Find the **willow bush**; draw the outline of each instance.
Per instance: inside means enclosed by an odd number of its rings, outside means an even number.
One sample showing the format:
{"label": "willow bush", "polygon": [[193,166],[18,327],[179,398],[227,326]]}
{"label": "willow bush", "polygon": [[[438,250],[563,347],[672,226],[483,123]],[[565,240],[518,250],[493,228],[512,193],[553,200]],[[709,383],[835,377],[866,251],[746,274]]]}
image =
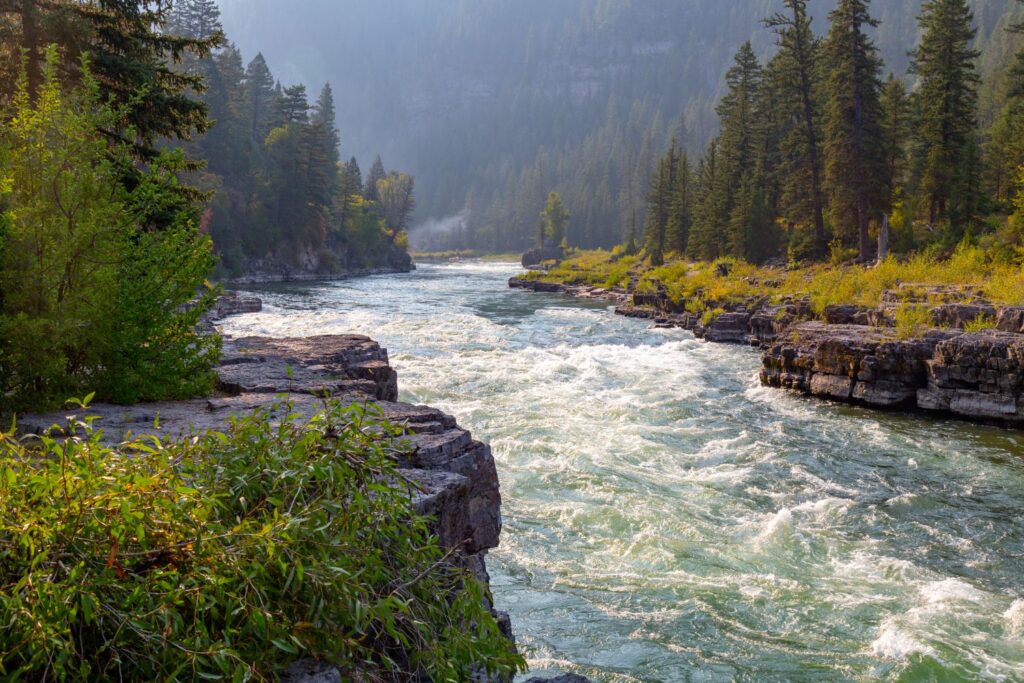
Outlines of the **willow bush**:
{"label": "willow bush", "polygon": [[212,432],[174,443],[141,436],[112,449],[101,444],[101,432],[90,422],[69,418],[65,439],[0,437],[0,680],[269,680],[294,660],[313,657],[384,680],[466,681],[477,670],[512,673],[523,663],[484,606],[480,585],[449,560],[428,530],[428,520],[411,512],[410,485],[402,481],[392,449],[398,430],[362,407],[325,403],[323,411],[306,421],[293,414],[275,424],[269,409],[236,421],[224,433]]}

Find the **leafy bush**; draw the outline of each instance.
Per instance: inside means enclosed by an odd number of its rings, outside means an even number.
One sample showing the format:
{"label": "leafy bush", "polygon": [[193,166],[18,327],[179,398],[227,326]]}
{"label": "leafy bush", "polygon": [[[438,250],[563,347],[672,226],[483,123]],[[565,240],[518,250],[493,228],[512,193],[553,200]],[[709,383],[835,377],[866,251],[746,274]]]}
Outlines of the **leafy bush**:
{"label": "leafy bush", "polygon": [[[103,130],[117,130],[121,113],[100,102],[97,87],[83,62],[84,83],[79,89],[65,94],[59,85],[56,50],[49,49],[44,81],[35,99],[29,97],[23,76],[8,121],[0,130],[0,203],[8,208],[0,261],[0,357],[0,410],[56,406],[64,397],[96,390],[105,399],[123,402],[194,395],[209,391],[213,382],[211,370],[218,352],[216,339],[197,336],[195,323],[212,302],[213,293],[202,286],[214,263],[210,242],[195,229],[197,214],[176,181],[184,162],[181,155],[166,151],[148,163],[146,171],[134,175],[130,190],[122,182],[134,160],[131,149],[110,142]],[[206,293],[194,302],[199,289]]]}
{"label": "leafy bush", "polygon": [[964,327],[965,332],[972,333],[995,329],[997,328],[997,320],[993,317],[980,314],[973,320],[968,322]]}
{"label": "leafy bush", "polygon": [[928,330],[935,327],[934,321],[928,307],[920,305],[907,304],[898,308],[895,312],[895,324],[897,336],[901,339],[909,339],[920,336]]}
{"label": "leafy bush", "polygon": [[308,656],[401,682],[423,674],[439,681],[466,681],[476,667],[508,674],[523,664],[484,606],[479,585],[446,557],[428,531],[427,520],[411,512],[409,490],[396,467],[393,446],[398,430],[362,408],[331,403],[307,422],[291,415],[274,426],[269,410],[235,421],[226,433],[210,433],[168,445],[144,436],[110,450],[90,422],[69,421],[67,440],[43,438],[22,441],[0,433],[0,624],[0,679],[87,680],[271,679],[291,662]]}

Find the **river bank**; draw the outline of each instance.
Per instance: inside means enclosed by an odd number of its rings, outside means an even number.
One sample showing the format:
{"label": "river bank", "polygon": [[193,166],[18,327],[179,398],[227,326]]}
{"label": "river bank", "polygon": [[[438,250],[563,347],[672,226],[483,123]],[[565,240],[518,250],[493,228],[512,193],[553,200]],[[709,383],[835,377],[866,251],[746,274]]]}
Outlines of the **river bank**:
{"label": "river bank", "polygon": [[401,401],[436,406],[491,446],[502,481],[502,543],[486,557],[496,603],[510,614],[520,648],[536,676],[572,672],[605,682],[794,681],[1015,680],[1024,661],[1020,638],[1024,612],[1024,520],[1012,511],[1024,508],[1024,432],[814,400],[760,385],[760,356],[741,344],[707,344],[681,329],[609,313],[607,300],[524,293],[507,287],[520,265],[468,262],[423,265],[414,273],[363,280],[274,286],[242,292],[263,298],[263,312],[229,318],[220,327],[234,337],[358,333],[380,340],[401,378]]}
{"label": "river bank", "polygon": [[[218,374],[218,397],[137,405],[130,407],[94,404],[77,416],[83,420],[95,418],[104,442],[116,447],[131,435],[151,435],[167,442],[210,431],[226,431],[231,420],[257,411],[270,410],[273,419],[283,419],[286,413],[306,420],[324,408],[325,396],[341,402],[362,404],[402,430],[395,440],[400,475],[410,483],[414,511],[432,519],[431,527],[452,564],[465,569],[483,585],[486,606],[507,638],[513,639],[509,615],[494,608],[486,565],[487,553],[498,546],[501,530],[501,496],[495,462],[488,445],[476,440],[449,415],[433,408],[398,402],[397,372],[390,366],[387,351],[368,337],[357,335],[333,335],[287,339],[251,337],[225,340]],[[303,661],[288,670],[283,680],[295,683],[343,681],[343,673],[326,665]],[[48,433],[52,425],[64,423],[63,414],[21,415],[18,425],[21,434]],[[220,313],[258,310],[259,298],[234,294],[221,302]]]}
{"label": "river bank", "polygon": [[878,306],[847,302],[816,305],[811,296],[794,293],[776,294],[777,280],[765,286],[749,277],[737,286],[738,275],[723,267],[714,276],[720,283],[704,281],[689,297],[672,296],[668,288],[636,276],[622,278],[613,287],[585,284],[595,276],[585,271],[564,281],[541,272],[510,278],[509,287],[613,302],[618,315],[651,320],[656,326],[682,328],[709,342],[748,345],[761,349],[761,381],[765,386],[790,389],[810,396],[882,409],[906,409],[1010,426],[1024,426],[1024,306],[993,304],[980,289],[968,286],[900,283],[880,293]]}

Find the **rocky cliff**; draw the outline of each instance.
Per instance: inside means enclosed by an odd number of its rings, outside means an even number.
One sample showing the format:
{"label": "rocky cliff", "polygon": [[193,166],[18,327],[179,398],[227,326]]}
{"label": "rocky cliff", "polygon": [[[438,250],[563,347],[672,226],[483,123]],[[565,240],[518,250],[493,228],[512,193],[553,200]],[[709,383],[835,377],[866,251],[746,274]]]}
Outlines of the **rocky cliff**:
{"label": "rocky cliff", "polygon": [[[498,546],[502,522],[499,481],[489,445],[476,440],[453,417],[433,408],[398,402],[397,374],[389,364],[387,351],[374,341],[364,336],[343,335],[293,339],[244,338],[226,340],[218,372],[221,395],[215,398],[127,406],[91,405],[87,415],[97,417],[107,443],[120,443],[129,432],[155,434],[166,440],[205,430],[223,430],[231,417],[273,405],[278,416],[286,411],[311,416],[321,406],[325,396],[373,405],[388,420],[404,430],[397,442],[402,473],[418,487],[412,494],[416,511],[434,518],[433,528],[444,547],[456,550],[454,558],[487,585],[488,581],[485,560],[488,551]],[[304,662],[294,666],[286,679],[296,682],[341,681],[340,672],[313,662]],[[39,433],[65,421],[62,414],[23,416],[18,427],[25,433]],[[488,604],[506,635],[512,637],[508,617]]]}
{"label": "rocky cliff", "polygon": [[387,245],[378,253],[369,256],[355,253],[345,245],[329,245],[319,250],[307,250],[287,258],[280,254],[272,254],[263,258],[247,260],[243,273],[228,274],[224,279],[230,283],[243,284],[344,279],[372,275],[410,272],[415,266],[409,254],[395,245]]}

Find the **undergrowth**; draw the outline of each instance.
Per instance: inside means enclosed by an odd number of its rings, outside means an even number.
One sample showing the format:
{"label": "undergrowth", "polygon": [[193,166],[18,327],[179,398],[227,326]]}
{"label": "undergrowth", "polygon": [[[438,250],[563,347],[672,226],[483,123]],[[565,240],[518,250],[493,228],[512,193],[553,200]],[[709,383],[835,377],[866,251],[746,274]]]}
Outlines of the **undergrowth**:
{"label": "undergrowth", "polygon": [[366,408],[328,403],[308,421],[294,414],[274,424],[268,410],[234,421],[224,433],[212,432],[174,443],[142,436],[114,448],[106,447],[94,423],[70,418],[65,438],[0,436],[0,676],[3,680],[273,680],[291,661],[313,657],[380,680],[466,681],[478,667],[508,675],[524,664],[484,606],[481,586],[447,557],[428,529],[428,520],[411,512],[410,490],[396,465],[397,429]]}
{"label": "undergrowth", "polygon": [[892,257],[875,266],[817,264],[795,269],[765,268],[729,259],[712,262],[691,262],[676,258],[658,268],[636,256],[616,260],[609,251],[585,251],[550,271],[530,273],[529,277],[545,281],[579,285],[624,284],[627,273],[638,280],[634,291],[642,293],[666,292],[675,303],[683,303],[687,311],[699,313],[754,296],[762,296],[777,303],[787,298],[808,298],[816,314],[821,315],[829,305],[848,304],[876,307],[881,305],[884,291],[893,291],[909,302],[927,304],[941,303],[947,300],[970,299],[977,293],[997,305],[1024,305],[1024,270],[1019,263],[999,257],[990,250],[964,243],[947,258],[940,258],[928,253],[920,253],[901,260]]}

